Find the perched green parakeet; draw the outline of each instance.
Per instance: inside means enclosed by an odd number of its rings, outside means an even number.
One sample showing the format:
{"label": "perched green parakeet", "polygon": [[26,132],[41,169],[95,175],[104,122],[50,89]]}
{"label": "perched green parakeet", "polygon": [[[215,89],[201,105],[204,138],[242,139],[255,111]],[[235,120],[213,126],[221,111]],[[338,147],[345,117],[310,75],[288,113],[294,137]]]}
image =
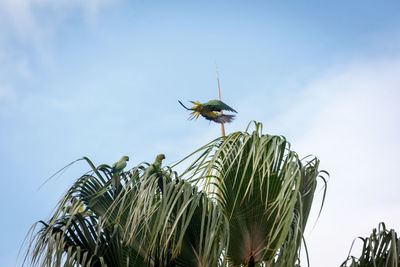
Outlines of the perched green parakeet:
{"label": "perched green parakeet", "polygon": [[73,196],[71,201],[71,205],[68,206],[67,211],[68,213],[73,214],[80,214],[85,217],[91,215],[93,215],[93,212],[89,210],[86,209],[82,201],[77,198]]}
{"label": "perched green parakeet", "polygon": [[147,176],[151,176],[152,174],[157,173],[161,171],[162,161],[164,158],[165,160],[165,155],[163,154],[158,154],[153,164],[151,164],[147,170]]}
{"label": "perched green parakeet", "polygon": [[147,172],[147,175],[145,176],[149,177],[154,174],[157,174],[158,180],[157,180],[159,188],[163,193],[163,185],[162,176],[158,174],[160,174],[162,170],[161,168],[162,164],[162,160],[165,159],[165,155],[163,154],[158,154],[153,164],[150,165],[146,172]]}
{"label": "perched green parakeet", "polygon": [[111,169],[112,177],[112,183],[114,188],[116,189],[119,187],[120,183],[120,174],[126,166],[127,165],[127,161],[129,161],[129,157],[127,156],[123,156],[119,161],[114,163],[112,166],[112,171]]}
{"label": "perched green parakeet", "polygon": [[229,111],[237,113],[235,110],[221,101],[217,100],[211,100],[207,102],[202,104],[194,101],[189,101],[194,104],[194,107],[188,108],[184,106],[182,102],[178,100],[178,101],[185,109],[193,111],[188,119],[197,119],[201,115],[208,120],[213,121],[217,123],[229,123],[234,119],[235,115],[221,114],[220,112],[223,110]]}

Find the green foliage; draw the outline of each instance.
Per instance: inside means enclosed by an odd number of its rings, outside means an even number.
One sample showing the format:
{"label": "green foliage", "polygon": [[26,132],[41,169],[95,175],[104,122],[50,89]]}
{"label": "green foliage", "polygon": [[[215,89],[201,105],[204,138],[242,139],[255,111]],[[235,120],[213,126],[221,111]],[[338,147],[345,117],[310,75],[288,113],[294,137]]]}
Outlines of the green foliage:
{"label": "green foliage", "polygon": [[359,237],[363,244],[361,254],[358,258],[354,256],[350,256],[351,251],[354,244],[354,240],[350,250],[349,255],[347,259],[341,264],[341,267],[378,267],[382,266],[393,267],[397,267],[400,261],[400,241],[398,237],[396,232],[392,229],[388,231],[383,221],[378,225],[378,229],[374,228],[370,236],[365,238]]}
{"label": "green foliage", "polygon": [[[121,180],[119,188],[111,185],[111,168],[107,165],[94,166],[89,159],[83,158],[91,167],[91,171],[79,178],[62,198],[51,218],[46,222],[37,222],[31,230],[31,237],[25,260],[32,265],[51,266],[241,266],[293,266],[299,263],[299,255],[305,229],[318,179],[324,172],[318,171],[319,160],[315,158],[300,159],[283,136],[262,135],[262,125],[254,122],[255,130],[233,133],[226,137],[217,138],[173,166],[160,169],[156,172],[148,172],[149,164],[144,163],[120,174]],[[178,164],[188,166],[180,176],[173,170]],[[327,181],[322,177],[325,190]]]}
{"label": "green foliage", "polygon": [[299,261],[299,251],[304,231],[312,203],[318,177],[322,177],[325,186],[326,182],[318,170],[319,160],[315,158],[301,161],[296,153],[290,150],[290,145],[284,137],[267,135],[262,134],[262,124],[254,122],[255,128],[253,132],[246,131],[233,133],[225,138],[218,138],[189,156],[199,155],[184,173],[188,180],[202,185],[210,197],[222,207],[223,211],[229,222],[230,234],[230,240],[225,261],[232,265],[263,263],[276,266],[292,266]]}

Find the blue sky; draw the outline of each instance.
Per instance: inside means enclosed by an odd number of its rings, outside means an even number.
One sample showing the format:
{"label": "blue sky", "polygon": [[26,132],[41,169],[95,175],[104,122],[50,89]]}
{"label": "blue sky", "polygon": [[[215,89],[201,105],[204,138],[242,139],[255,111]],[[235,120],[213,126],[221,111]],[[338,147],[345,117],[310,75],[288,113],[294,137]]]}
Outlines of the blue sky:
{"label": "blue sky", "polygon": [[[187,121],[188,114],[177,104],[177,99],[203,101],[217,97],[216,64],[220,69],[223,100],[240,112],[235,122],[227,126],[227,131],[244,130],[249,121],[256,120],[264,123],[265,132],[287,136],[296,150],[303,155],[314,154],[321,159],[323,168],[331,173],[325,209],[315,228],[307,234],[312,266],[338,266],[345,257],[353,237],[365,235],[383,219],[399,232],[398,190],[397,153],[399,148],[400,52],[400,4],[396,1],[333,1],[329,3],[318,1],[283,3],[276,1],[200,1],[190,3],[186,1],[60,0],[0,0],[0,149],[3,189],[0,197],[6,216],[0,221],[1,236],[6,242],[0,243],[0,266],[10,266],[15,263],[16,256],[27,231],[35,221],[47,218],[63,192],[88,166],[77,164],[38,190],[39,185],[62,166],[85,155],[97,163],[112,163],[125,154],[131,157],[130,166],[143,161],[151,162],[157,153],[166,153],[166,164],[174,162],[219,134],[219,127],[204,120]],[[333,262],[325,263],[329,256]]]}

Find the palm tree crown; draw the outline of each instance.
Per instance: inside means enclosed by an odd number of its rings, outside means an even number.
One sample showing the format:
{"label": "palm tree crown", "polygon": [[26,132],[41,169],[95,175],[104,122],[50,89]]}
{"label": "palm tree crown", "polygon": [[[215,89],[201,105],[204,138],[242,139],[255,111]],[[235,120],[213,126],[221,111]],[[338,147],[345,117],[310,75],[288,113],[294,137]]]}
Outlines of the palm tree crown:
{"label": "palm tree crown", "polygon": [[[148,175],[149,164],[144,163],[120,174],[121,186],[117,188],[111,185],[111,167],[107,165],[96,166],[87,158],[82,158],[90,164],[91,170],[77,180],[63,197],[49,221],[36,223],[31,230],[31,237],[25,260],[33,265],[52,266],[68,265],[95,266],[256,266],[293,266],[299,263],[299,253],[318,178],[321,177],[326,190],[325,172],[318,170],[319,161],[316,157],[301,160],[284,137],[262,134],[262,124],[254,122],[255,129],[232,133],[224,138],[217,138],[194,152],[173,166],[162,168],[157,175]],[[178,165],[187,167],[180,175],[173,170]]]}

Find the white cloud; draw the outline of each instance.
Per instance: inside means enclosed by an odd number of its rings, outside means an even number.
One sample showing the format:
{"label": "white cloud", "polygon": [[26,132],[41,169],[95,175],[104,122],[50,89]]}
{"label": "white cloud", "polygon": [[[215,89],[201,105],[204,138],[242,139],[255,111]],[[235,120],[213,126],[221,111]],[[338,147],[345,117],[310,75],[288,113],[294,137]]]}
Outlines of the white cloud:
{"label": "white cloud", "polygon": [[[400,58],[396,59],[368,62],[360,62],[338,67],[323,77],[313,82],[296,97],[296,103],[286,113],[270,123],[288,134],[293,148],[302,155],[315,154],[321,159],[322,168],[330,172],[331,177],[328,186],[328,195],[322,215],[314,230],[306,235],[311,258],[311,266],[338,266],[346,257],[353,239],[359,236],[368,236],[372,229],[384,220],[389,228],[394,228],[400,232],[400,213],[398,212],[400,176],[397,171],[398,163],[398,152],[400,148]],[[315,213],[308,224],[312,227],[316,217]],[[355,256],[360,252],[354,251]]]}
{"label": "white cloud", "polygon": [[[0,0],[0,44],[0,101],[4,104],[18,99],[18,93],[20,90],[20,81],[27,83],[31,77],[34,77],[34,70],[33,65],[52,65],[52,48],[51,37],[66,17],[70,16],[74,12],[80,11],[84,13],[83,19],[90,23],[96,20],[96,17],[100,9],[116,3],[118,0]],[[7,109],[5,106],[0,112]]]}
{"label": "white cloud", "polygon": [[1,0],[0,5],[1,9],[10,16],[9,17],[18,27],[22,26],[26,27],[28,25],[32,24],[37,18],[37,14],[35,14],[35,9],[40,8],[53,8],[51,9],[77,7],[82,9],[85,13],[89,15],[97,13],[100,8],[113,4],[119,0]]}
{"label": "white cloud", "polygon": [[84,14],[83,19],[87,22],[92,23],[96,21],[97,15],[100,9],[114,4],[120,0],[0,0],[0,31],[4,34],[0,37],[0,41],[7,42],[16,40],[23,45],[31,46],[39,57],[43,59],[48,60],[51,47],[48,42],[49,38],[56,30],[59,25],[70,15],[80,11]]}
{"label": "white cloud", "polygon": [[31,1],[23,0],[4,0],[0,2],[0,11],[3,16],[3,22],[8,20],[7,27],[13,27],[16,31],[17,34],[21,36],[30,32],[33,30],[36,31],[35,27],[37,27],[32,10]]}
{"label": "white cloud", "polygon": [[1,105],[0,109],[0,113],[4,112],[8,107],[7,103],[15,103],[17,99],[17,93],[15,85],[13,82],[23,79],[29,79],[32,75],[27,58],[23,56],[17,56],[6,54],[0,43],[0,101]]}

